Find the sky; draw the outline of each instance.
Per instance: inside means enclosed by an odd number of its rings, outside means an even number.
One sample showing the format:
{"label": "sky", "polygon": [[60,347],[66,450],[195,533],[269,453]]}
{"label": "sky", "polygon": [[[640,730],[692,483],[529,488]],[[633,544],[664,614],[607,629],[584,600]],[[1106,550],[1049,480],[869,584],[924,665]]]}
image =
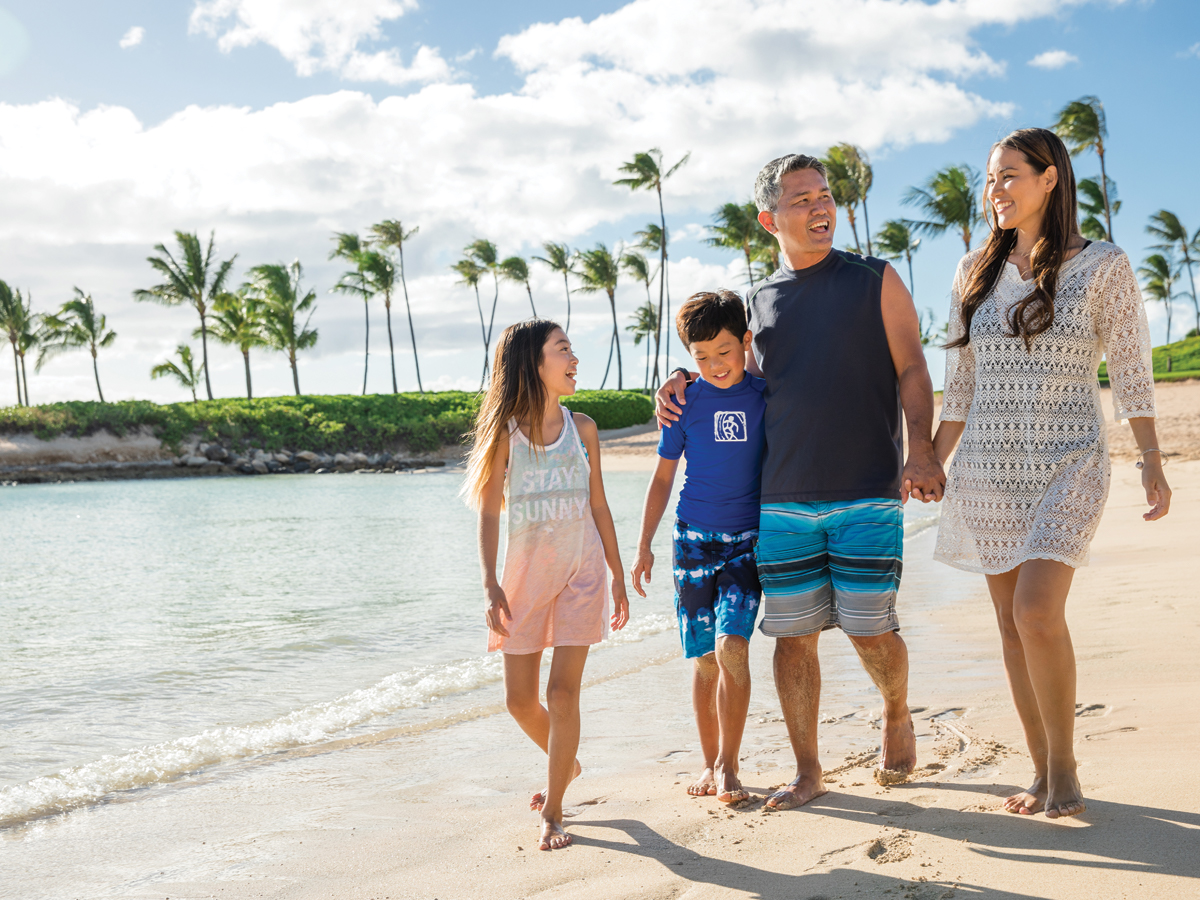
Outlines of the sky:
{"label": "sky", "polygon": [[[626,245],[658,214],[656,198],[612,185],[633,153],[658,146],[669,163],[692,154],[663,190],[672,254],[668,277],[674,306],[695,290],[748,287],[741,257],[704,244],[717,207],[747,200],[760,165],[788,151],[819,155],[843,140],[863,147],[875,168],[868,209],[873,232],[887,219],[917,215],[901,197],[948,163],[984,167],[990,144],[1014,128],[1050,124],[1061,106],[1086,94],[1100,97],[1108,117],[1107,167],[1122,201],[1113,234],[1137,266],[1149,252],[1144,226],[1153,211],[1169,208],[1193,231],[1200,228],[1200,187],[1191,164],[1200,134],[1195,97],[1200,86],[1200,5],[1188,0],[661,0],[530,0],[520,3],[419,0],[0,0],[0,279],[30,294],[37,311],[55,310],[78,287],[91,295],[119,339],[98,360],[106,399],[183,400],[185,389],[148,373],[193,335],[195,311],[135,302],[132,293],[158,281],[145,258],[180,230],[214,235],[221,260],[235,255],[234,284],[257,263],[302,261],[306,286],[316,289],[318,344],[299,358],[300,384],[305,393],[359,393],[364,373],[363,301],[330,291],[346,265],[328,259],[334,231],[362,232],[385,217],[421,228],[405,250],[413,322],[425,389],[478,388],[484,354],[476,298],[449,269],[474,238],[492,239],[504,255],[539,256],[544,241],[565,241],[573,248]],[[573,292],[570,333],[581,359],[580,385],[600,386],[613,321],[606,295]],[[916,306],[943,321],[962,240],[950,234],[924,240],[912,265]],[[86,352],[59,356],[28,377],[34,402],[97,397]],[[643,384],[645,355],[625,330],[646,289],[625,277],[616,293],[625,387]],[[383,302],[371,302],[368,392],[392,389]],[[243,362],[236,348],[212,344],[208,355],[215,396],[244,396]],[[290,393],[292,378],[283,354],[254,349],[251,359],[256,396]],[[538,313],[566,322],[562,277],[533,260],[532,291]],[[417,387],[403,302],[391,310],[400,390]],[[524,287],[501,282],[495,331],[530,314]],[[8,350],[0,355],[0,405],[17,400]],[[1194,323],[1190,296],[1174,304],[1173,340]],[[1156,345],[1166,339],[1165,309],[1147,308]],[[1077,177],[1099,174],[1095,155],[1075,159]],[[927,354],[935,384],[941,385],[943,356]],[[854,244],[843,214],[835,242]],[[672,335],[671,364],[684,361]]]}

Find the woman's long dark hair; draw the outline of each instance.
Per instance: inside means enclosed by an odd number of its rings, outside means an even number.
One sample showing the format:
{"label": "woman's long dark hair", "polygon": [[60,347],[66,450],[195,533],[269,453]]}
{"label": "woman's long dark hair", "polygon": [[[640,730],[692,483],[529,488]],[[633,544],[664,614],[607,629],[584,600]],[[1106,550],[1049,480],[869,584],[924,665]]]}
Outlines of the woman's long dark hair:
{"label": "woman's long dark hair", "polygon": [[[1049,195],[1042,223],[1042,232],[1030,255],[1034,286],[1032,291],[1015,305],[1009,315],[1010,334],[1023,339],[1028,351],[1034,337],[1051,328],[1055,318],[1054,299],[1059,273],[1072,238],[1079,233],[1076,184],[1069,154],[1061,139],[1052,131],[1038,127],[1016,130],[994,145],[989,153],[989,160],[998,148],[1019,150],[1039,176],[1053,165],[1057,171],[1057,183]],[[969,343],[971,323],[975,312],[992,291],[1017,240],[1017,229],[1000,229],[985,191],[983,200],[984,216],[991,230],[982,252],[971,268],[962,299],[962,315],[965,331],[963,335],[947,344],[947,348],[963,347]]]}
{"label": "woman's long dark hair", "polygon": [[511,418],[529,422],[530,442],[536,450],[544,446],[543,427],[548,395],[539,373],[546,341],[559,324],[546,319],[530,319],[511,325],[503,331],[496,346],[490,384],[477,415],[474,430],[467,436],[474,441],[469,456],[466,475],[461,493],[473,509],[479,507],[484,487],[491,477],[493,457],[496,443],[507,435],[507,424]]}

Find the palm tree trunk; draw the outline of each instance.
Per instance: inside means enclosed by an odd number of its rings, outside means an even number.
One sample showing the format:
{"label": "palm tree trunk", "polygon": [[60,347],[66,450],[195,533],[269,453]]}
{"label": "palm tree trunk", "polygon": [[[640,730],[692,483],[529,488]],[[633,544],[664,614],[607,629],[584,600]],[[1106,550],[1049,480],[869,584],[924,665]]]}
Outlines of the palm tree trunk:
{"label": "palm tree trunk", "polygon": [[971,237],[972,237],[970,229],[968,225],[963,225],[962,230],[962,239],[963,237],[966,252],[970,253],[971,245]]}
{"label": "palm tree trunk", "polygon": [[658,320],[655,332],[654,384],[656,388],[659,383],[659,368],[660,348],[663,326],[663,315],[666,290],[667,246],[668,240],[665,222],[665,213],[662,199],[661,180],[656,183],[656,188],[660,209],[660,224],[661,230],[660,251],[660,296],[658,310]]}
{"label": "palm tree trunk", "polygon": [[489,362],[489,341],[484,318],[478,286],[475,284],[475,290],[477,301],[477,308],[479,313],[481,325],[481,335],[484,346],[483,368],[482,373],[480,390],[482,391],[486,382]]}
{"label": "palm tree trunk", "polygon": [[530,285],[528,281],[526,281],[527,293],[528,293],[533,317],[537,318],[536,308],[535,308]]}
{"label": "palm tree trunk", "polygon": [[746,259],[747,271],[750,285],[752,288],[754,284],[751,254],[748,244],[744,244],[743,248]]}
{"label": "palm tree trunk", "polygon": [[570,292],[568,279],[566,270],[563,271],[564,282],[564,286],[566,294],[567,304],[567,322],[566,329],[569,334],[570,329],[571,307]]}
{"label": "palm tree trunk", "polygon": [[207,356],[207,337],[206,314],[202,305],[200,311],[202,339],[202,351],[206,390],[208,400],[213,400]]}
{"label": "palm tree trunk", "polygon": [[18,354],[15,341],[12,344],[14,363],[14,370],[16,377],[16,385],[17,391],[18,407],[26,405],[22,398],[22,393],[20,373]]}
{"label": "palm tree trunk", "polygon": [[289,360],[293,375],[294,388],[296,396],[300,396],[300,388],[298,380],[298,370],[295,352],[295,347],[289,349]]}
{"label": "palm tree trunk", "polygon": [[869,216],[867,206],[867,200],[864,192],[862,203],[863,207],[865,234],[867,249],[867,256],[873,256],[871,240],[871,236],[869,224]]}
{"label": "palm tree trunk", "polygon": [[390,291],[385,294],[385,308],[389,345],[393,386],[393,394],[398,393],[398,389],[396,375],[393,336],[390,315]]}
{"label": "palm tree trunk", "polygon": [[[1185,233],[1184,238],[1181,242],[1185,263],[1189,276],[1191,288],[1191,296],[1196,316],[1196,328],[1200,332],[1200,302],[1197,297],[1195,284],[1190,255]],[[26,401],[28,404],[28,391],[26,386]]]}
{"label": "palm tree trunk", "polygon": [[602,390],[604,389],[611,365],[613,353],[613,337],[610,335],[610,345],[608,358],[605,371],[600,388]]}
{"label": "palm tree trunk", "polygon": [[1113,242],[1113,235],[1111,225],[1111,210],[1107,187],[1107,180],[1105,166],[1104,151],[1102,143],[1097,143],[1097,151],[1101,166],[1101,184],[1105,207],[1107,238],[1109,242]]}
{"label": "palm tree trunk", "polygon": [[364,378],[362,391],[362,395],[365,396],[367,387],[367,380],[369,360],[369,305],[364,292],[365,335],[364,372]]}
{"label": "palm tree trunk", "polygon": [[92,352],[93,360],[94,375],[101,404],[105,402],[102,391],[99,378],[96,353],[94,348]]}
{"label": "palm tree trunk", "polygon": [[249,348],[243,349],[243,350],[247,395],[247,399],[253,399],[252,390],[251,372],[249,358]]}
{"label": "palm tree trunk", "polygon": [[[24,388],[24,400],[26,407],[31,406],[26,370],[24,351],[20,355],[22,380]],[[1200,325],[1200,320],[1198,320],[1198,325]]]}
{"label": "palm tree trunk", "polygon": [[411,309],[408,296],[404,268],[402,244],[399,248],[400,266],[402,285],[405,300],[407,317],[410,330],[410,334],[414,355],[414,363],[419,390],[423,395],[423,387],[420,374],[416,340],[411,313]]}
{"label": "palm tree trunk", "polygon": [[621,350],[619,340],[619,329],[615,305],[615,293],[609,290],[610,307],[612,312],[613,322],[613,341],[616,347],[618,368],[618,390],[623,390],[623,373],[621,355]]}
{"label": "palm tree trunk", "polygon": [[910,278],[910,294],[914,299],[915,303],[915,291],[913,277],[913,270],[911,253],[906,251],[906,255],[907,259]]}
{"label": "palm tree trunk", "polygon": [[498,301],[498,278],[495,271],[493,271],[494,285],[494,294],[493,305],[489,321],[487,336],[488,347],[490,347],[490,340],[493,333],[495,312],[496,312]]}
{"label": "palm tree trunk", "polygon": [[862,251],[857,232],[855,213],[852,206],[845,207],[847,213],[847,217],[852,229],[857,253],[861,255]]}
{"label": "palm tree trunk", "polygon": [[649,388],[650,349],[650,343],[647,338],[646,359],[644,378],[644,389],[648,390]]}

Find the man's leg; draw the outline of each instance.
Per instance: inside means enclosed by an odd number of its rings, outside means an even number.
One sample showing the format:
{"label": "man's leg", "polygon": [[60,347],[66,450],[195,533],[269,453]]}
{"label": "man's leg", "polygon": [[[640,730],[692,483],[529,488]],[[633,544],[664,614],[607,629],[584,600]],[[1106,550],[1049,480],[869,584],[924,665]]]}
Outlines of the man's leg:
{"label": "man's leg", "polygon": [[895,631],[875,636],[849,636],[864,667],[881,693],[884,704],[881,769],[906,775],[913,771],[916,761],[916,743],[907,697],[909,664],[906,644]]}
{"label": "man's leg", "polygon": [[769,808],[790,809],[804,804],[826,792],[817,752],[817,734],[821,679],[817,648],[820,631],[809,635],[777,638],[774,658],[774,676],[783,714],[797,765],[795,779],[784,789],[773,793],[765,803]]}

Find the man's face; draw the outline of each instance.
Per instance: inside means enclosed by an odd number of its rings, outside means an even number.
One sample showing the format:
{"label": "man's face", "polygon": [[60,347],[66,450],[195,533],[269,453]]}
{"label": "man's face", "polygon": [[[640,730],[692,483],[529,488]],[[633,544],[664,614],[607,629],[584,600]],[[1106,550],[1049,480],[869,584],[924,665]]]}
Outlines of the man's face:
{"label": "man's face", "polygon": [[796,262],[805,255],[823,255],[832,248],[836,219],[836,208],[825,177],[818,170],[807,168],[785,174],[781,180],[782,192],[775,212],[761,212],[758,219],[767,230],[776,235],[785,254]]}

